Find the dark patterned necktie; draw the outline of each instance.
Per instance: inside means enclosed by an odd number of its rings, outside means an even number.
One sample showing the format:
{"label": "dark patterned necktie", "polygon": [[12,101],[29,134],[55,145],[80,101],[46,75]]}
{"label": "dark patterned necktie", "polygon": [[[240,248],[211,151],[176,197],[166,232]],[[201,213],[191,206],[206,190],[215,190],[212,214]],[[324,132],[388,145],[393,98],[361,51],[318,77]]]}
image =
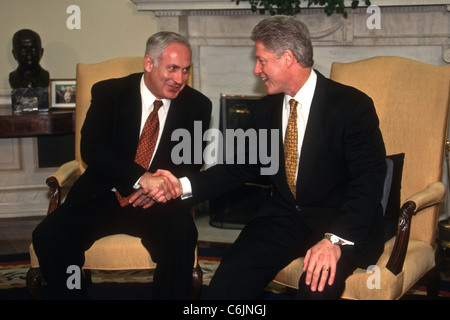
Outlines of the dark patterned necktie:
{"label": "dark patterned necktie", "polygon": [[298,162],[298,139],[297,116],[297,108],[298,102],[292,98],[290,101],[290,112],[285,136],[284,145],[285,166],[288,185],[295,199],[296,197],[296,183],[295,181]]}
{"label": "dark patterned necktie", "polygon": [[[134,161],[145,169],[148,169],[153,155],[159,132],[159,123],[158,110],[164,104],[159,100],[155,100],[154,104],[154,108],[148,117],[146,121],[139,139],[138,147]],[[117,197],[122,207],[128,205],[128,197],[122,197],[117,190],[116,193]]]}

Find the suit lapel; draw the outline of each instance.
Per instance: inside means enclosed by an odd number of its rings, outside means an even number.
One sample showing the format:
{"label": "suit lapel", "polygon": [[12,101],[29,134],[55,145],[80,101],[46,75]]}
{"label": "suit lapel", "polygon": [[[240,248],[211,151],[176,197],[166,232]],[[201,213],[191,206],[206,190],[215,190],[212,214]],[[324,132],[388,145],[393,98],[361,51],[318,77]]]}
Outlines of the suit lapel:
{"label": "suit lapel", "polygon": [[308,121],[303,142],[299,165],[297,180],[297,199],[303,193],[308,184],[309,179],[313,170],[323,139],[324,125],[324,120],[327,114],[326,107],[327,106],[326,99],[326,79],[316,70],[317,76],[318,74],[316,87],[312,102]]}
{"label": "suit lapel", "polygon": [[132,141],[134,145],[133,146],[134,151],[136,151],[138,146],[139,141],[140,131],[142,112],[142,102],[140,90],[140,82],[142,74],[140,76],[135,78],[130,88],[130,95],[129,102],[130,108],[127,109],[128,114],[126,118],[131,119],[132,123],[130,125],[131,127],[129,133],[133,136],[125,141]]}
{"label": "suit lapel", "polygon": [[117,119],[120,129],[118,132],[116,143],[123,146],[123,150],[129,157],[134,159],[138,144],[142,112],[142,106],[140,90],[140,85],[139,85],[142,74],[134,74],[127,77],[121,84],[123,90],[120,90],[121,94],[116,99],[116,104],[119,109],[119,113]]}
{"label": "suit lapel", "polygon": [[[283,104],[284,94],[277,94],[279,95],[270,96],[269,100],[265,104],[269,111],[266,114],[265,121],[267,122],[263,124],[259,127],[266,128],[269,130],[279,130],[279,140],[277,145],[279,149],[278,152],[279,155],[278,160],[279,166],[277,174],[271,177],[272,182],[278,191],[289,199],[294,200],[287,183],[285,168],[285,162],[283,144],[282,119]],[[259,112],[257,109],[255,112]]]}

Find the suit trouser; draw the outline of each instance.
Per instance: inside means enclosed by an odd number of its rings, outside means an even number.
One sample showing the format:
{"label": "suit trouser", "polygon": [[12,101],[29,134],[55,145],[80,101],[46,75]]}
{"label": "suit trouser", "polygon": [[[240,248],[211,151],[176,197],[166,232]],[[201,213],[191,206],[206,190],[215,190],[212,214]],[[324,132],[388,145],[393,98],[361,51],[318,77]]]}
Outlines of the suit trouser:
{"label": "suit trouser", "polygon": [[[231,248],[220,264],[205,295],[205,299],[221,299],[230,300],[247,299],[254,300],[260,298],[265,288],[281,269],[288,265],[294,259],[305,255],[308,250],[324,236],[314,234],[302,221],[296,213],[290,215],[278,216],[262,216],[248,222]],[[348,261],[342,254],[337,266],[337,272],[334,284],[330,287],[327,283],[323,292],[312,292],[305,282],[305,272],[299,282],[299,289],[296,296],[297,299],[339,299],[345,288],[345,280],[357,267]]]}
{"label": "suit trouser", "polygon": [[197,241],[197,230],[194,222],[187,209],[182,212],[174,210],[154,210],[154,206],[146,210],[139,208],[134,208],[130,205],[124,208],[120,207],[114,193],[111,192],[96,200],[83,205],[71,206],[64,204],[46,217],[36,228],[33,233],[33,243],[44,279],[47,280],[50,298],[64,299],[79,298],[86,298],[84,278],[81,278],[82,290],[68,290],[66,283],[68,277],[67,268],[71,265],[82,267],[84,263],[84,252],[97,240],[105,236],[122,233],[140,237],[142,242],[151,255],[153,261],[157,263],[153,283],[153,299],[188,299],[191,293],[192,283],[192,269],[194,264],[195,248]]}

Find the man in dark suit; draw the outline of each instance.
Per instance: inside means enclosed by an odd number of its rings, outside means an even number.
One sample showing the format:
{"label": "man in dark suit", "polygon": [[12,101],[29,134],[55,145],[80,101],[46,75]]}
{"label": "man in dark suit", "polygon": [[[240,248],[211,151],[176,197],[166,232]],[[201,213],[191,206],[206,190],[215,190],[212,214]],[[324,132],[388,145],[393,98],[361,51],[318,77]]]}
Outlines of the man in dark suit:
{"label": "man in dark suit", "polygon": [[[43,275],[51,290],[52,298],[85,298],[84,284],[81,290],[68,290],[66,285],[68,265],[82,266],[84,262],[84,252],[99,238],[113,234],[123,233],[139,237],[157,265],[154,277],[154,297],[160,299],[186,299],[190,298],[197,231],[187,203],[177,199],[166,205],[156,204],[150,208],[154,201],[150,196],[172,199],[174,190],[164,177],[153,177],[152,173],[158,168],[169,168],[181,176],[201,170],[202,163],[195,162],[176,164],[171,160],[171,152],[176,143],[171,137],[173,131],[182,128],[193,134],[200,124],[202,132],[208,129],[212,105],[210,100],[202,94],[186,85],[191,64],[191,50],[187,40],[177,34],[169,32],[159,32],[148,39],[144,61],[144,73],[132,74],[123,78],[101,81],[92,87],[92,100],[82,129],[81,154],[88,168],[74,184],[62,206],[46,217],[33,232],[33,242]],[[155,141],[143,144],[148,152],[150,143],[156,144],[154,152],[144,153],[151,162],[149,167],[139,164],[136,155],[140,154],[141,142],[147,129],[146,120],[151,118],[153,110],[153,123],[160,123],[150,126],[160,130],[147,136],[155,137]],[[158,194],[149,194],[156,187],[163,191]]]}
{"label": "man in dark suit", "polygon": [[[346,278],[358,267],[365,268],[376,262],[383,249],[382,209],[381,202],[385,170],[385,149],[372,99],[355,89],[329,80],[313,69],[313,51],[307,27],[294,17],[282,16],[273,16],[262,21],[253,29],[252,38],[255,42],[256,65],[253,72],[263,80],[269,94],[257,103],[251,113],[253,128],[257,133],[264,129],[281,134],[268,136],[279,137],[275,144],[268,142],[266,154],[274,154],[270,146],[279,146],[279,170],[269,177],[274,189],[272,196],[261,206],[255,218],[248,222],[215,273],[206,295],[207,299],[256,299],[277,273],[297,257],[305,256],[304,271],[299,283],[298,299],[338,299],[344,290]],[[182,183],[183,194],[192,193],[192,202],[214,197],[253,179],[261,173],[262,164],[226,164],[214,166],[198,175],[187,175],[190,184]],[[167,174],[180,191],[180,184]],[[293,139],[296,145],[286,151]],[[290,99],[295,100],[291,108]],[[288,158],[294,159],[290,164]]]}

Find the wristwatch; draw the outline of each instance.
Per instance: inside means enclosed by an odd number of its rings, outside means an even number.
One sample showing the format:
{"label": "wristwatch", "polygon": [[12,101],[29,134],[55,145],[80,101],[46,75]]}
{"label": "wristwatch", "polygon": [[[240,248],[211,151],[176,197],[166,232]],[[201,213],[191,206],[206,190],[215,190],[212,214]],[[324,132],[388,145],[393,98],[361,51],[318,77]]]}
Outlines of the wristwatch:
{"label": "wristwatch", "polygon": [[348,245],[354,245],[354,243],[341,238],[333,234],[329,233],[325,233],[324,238],[324,239],[328,239],[332,244],[335,244],[339,246]]}

